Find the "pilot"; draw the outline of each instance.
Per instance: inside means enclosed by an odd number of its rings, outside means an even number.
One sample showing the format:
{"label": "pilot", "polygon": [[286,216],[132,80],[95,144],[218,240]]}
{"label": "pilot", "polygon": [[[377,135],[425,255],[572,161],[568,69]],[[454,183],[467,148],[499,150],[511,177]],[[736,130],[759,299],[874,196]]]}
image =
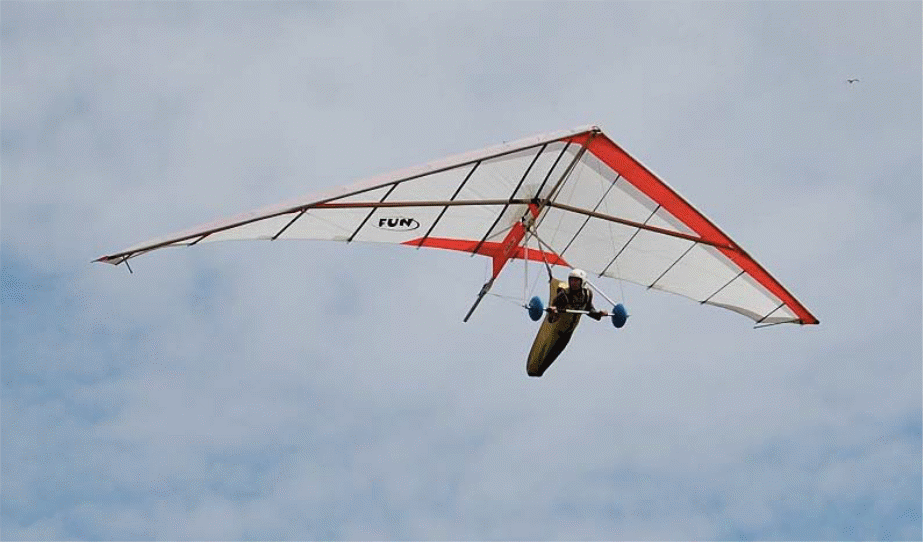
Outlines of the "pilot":
{"label": "pilot", "polygon": [[[552,282],[559,284],[555,295],[548,308],[548,323],[552,325],[550,331],[553,335],[547,339],[551,342],[547,352],[534,358],[530,353],[530,359],[527,365],[528,376],[539,377],[546,371],[568,344],[578,323],[582,313],[566,312],[566,310],[585,311],[592,319],[599,320],[607,313],[595,310],[592,300],[592,292],[587,288],[586,273],[579,269],[573,269],[569,274],[567,287],[560,281],[551,278]],[[536,339],[538,345],[539,338]]]}
{"label": "pilot", "polygon": [[[584,270],[574,268],[568,275],[568,288],[558,288],[557,293],[549,308],[549,322],[554,323],[563,310],[567,309],[584,311],[588,311],[588,315],[595,320],[599,320],[605,315],[605,311],[598,311],[594,308],[592,300],[592,293],[586,286],[586,274]],[[562,313],[574,316],[574,325],[570,328],[570,332],[575,328],[580,315],[571,313]]]}

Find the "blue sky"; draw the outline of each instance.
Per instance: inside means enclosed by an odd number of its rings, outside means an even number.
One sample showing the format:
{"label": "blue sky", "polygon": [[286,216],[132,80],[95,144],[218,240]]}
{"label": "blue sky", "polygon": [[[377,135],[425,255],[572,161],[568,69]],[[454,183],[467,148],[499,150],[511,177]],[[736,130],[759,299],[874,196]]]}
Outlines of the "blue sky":
{"label": "blue sky", "polygon": [[[2,450],[2,537],[7,540],[453,539],[921,540],[921,245],[921,8],[919,3],[470,3],[466,4],[70,3],[1,3],[2,13]],[[310,242],[228,243],[157,253],[134,260],[134,274],[89,262],[100,255],[164,233],[433,159],[538,133],[594,123],[706,213],[791,290],[822,322],[814,327],[776,326],[755,332],[744,317],[629,285],[601,284],[624,299],[633,317],[624,329],[583,324],[566,352],[541,380],[527,378],[523,366],[536,326],[511,305],[490,297],[467,325],[460,322],[483,280],[485,262],[457,254]],[[501,277],[498,291],[518,296],[523,275],[517,270]]]}

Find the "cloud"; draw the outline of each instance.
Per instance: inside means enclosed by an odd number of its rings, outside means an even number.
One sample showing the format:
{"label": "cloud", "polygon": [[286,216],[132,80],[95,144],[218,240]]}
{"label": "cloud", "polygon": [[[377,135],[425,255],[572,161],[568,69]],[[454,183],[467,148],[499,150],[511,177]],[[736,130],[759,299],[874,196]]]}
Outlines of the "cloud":
{"label": "cloud", "polygon": [[[909,5],[514,4],[410,5],[3,4],[2,367],[2,529],[7,539],[457,539],[848,539],[914,539],[920,532],[921,187],[919,10]],[[623,331],[585,322],[565,354],[540,381],[524,377],[525,356],[536,328],[515,307],[489,297],[467,325],[460,320],[482,282],[485,262],[457,254],[305,242],[217,244],[139,257],[133,274],[88,262],[106,251],[201,222],[479,146],[594,121],[713,218],[819,315],[822,324],[813,329],[778,326],[755,332],[739,316],[629,285],[602,284],[625,299],[633,318]],[[520,295],[523,269],[511,266],[496,291]],[[860,86],[842,85],[848,75],[862,78]]]}

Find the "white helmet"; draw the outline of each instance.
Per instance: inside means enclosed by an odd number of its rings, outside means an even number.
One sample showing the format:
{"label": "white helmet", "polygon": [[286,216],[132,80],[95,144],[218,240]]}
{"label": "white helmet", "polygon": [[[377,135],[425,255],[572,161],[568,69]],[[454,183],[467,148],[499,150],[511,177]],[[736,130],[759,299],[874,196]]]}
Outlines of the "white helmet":
{"label": "white helmet", "polygon": [[569,274],[568,278],[576,278],[580,279],[582,285],[586,282],[586,272],[580,269],[573,268]]}

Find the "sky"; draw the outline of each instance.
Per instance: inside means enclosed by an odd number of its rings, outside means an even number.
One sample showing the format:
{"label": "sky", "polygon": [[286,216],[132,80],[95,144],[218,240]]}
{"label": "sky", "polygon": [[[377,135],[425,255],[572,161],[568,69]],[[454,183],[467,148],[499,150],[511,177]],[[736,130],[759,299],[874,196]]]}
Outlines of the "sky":
{"label": "sky", "polygon": [[[18,2],[0,2],[2,53],[2,279],[0,536],[6,540],[464,539],[469,540],[921,540],[921,341],[922,337],[921,10],[920,2],[584,3],[473,3]],[[149,238],[382,173],[526,136],[593,123],[692,202],[773,274],[822,322],[817,326],[780,325],[757,330],[741,315],[609,279],[598,286],[625,303],[632,316],[622,330],[587,320],[543,379],[527,378],[524,364],[537,326],[512,304],[488,297],[467,324],[461,321],[484,280],[486,261],[456,253],[367,244],[227,242],[153,253],[133,260],[133,273],[90,261]],[[522,266],[502,274],[496,292],[522,295]]]}

